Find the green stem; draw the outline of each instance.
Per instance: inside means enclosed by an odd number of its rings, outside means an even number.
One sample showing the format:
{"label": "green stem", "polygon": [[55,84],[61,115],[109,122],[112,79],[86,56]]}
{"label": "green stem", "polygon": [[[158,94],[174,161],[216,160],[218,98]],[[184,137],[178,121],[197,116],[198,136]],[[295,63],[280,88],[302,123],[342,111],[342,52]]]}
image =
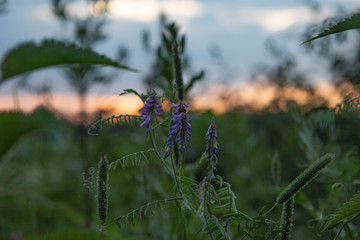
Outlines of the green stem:
{"label": "green stem", "polygon": [[272,211],[278,204],[276,202],[267,212],[262,215],[266,215]]}
{"label": "green stem", "polygon": [[356,219],[356,218],[360,216],[360,214],[358,214],[356,215],[343,223],[343,224],[339,230],[335,238],[333,239],[336,240],[337,240],[341,233],[343,229],[347,224]]}
{"label": "green stem", "polygon": [[208,205],[208,192],[209,192],[208,188],[208,184],[210,184],[210,182],[208,178],[206,180],[206,189],[204,203],[205,201],[204,206],[204,217],[207,225],[208,231],[209,229],[209,234],[212,240],[214,240],[214,237],[213,237],[211,229],[209,225],[208,218],[206,212],[208,208],[209,213],[210,211],[210,209]]}
{"label": "green stem", "polygon": [[153,141],[153,136],[152,132],[148,133],[150,134],[150,140],[152,145],[154,149],[156,154],[163,164],[169,173],[171,176],[172,174],[172,173],[170,169],[167,165],[163,158],[158,151],[157,147],[154,140]]}

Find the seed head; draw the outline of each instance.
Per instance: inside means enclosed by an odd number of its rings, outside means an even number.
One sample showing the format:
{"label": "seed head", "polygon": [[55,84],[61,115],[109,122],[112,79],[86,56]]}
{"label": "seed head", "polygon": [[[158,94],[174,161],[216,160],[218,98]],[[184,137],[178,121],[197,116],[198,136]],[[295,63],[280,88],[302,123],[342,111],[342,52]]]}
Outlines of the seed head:
{"label": "seed head", "polygon": [[108,197],[107,193],[108,187],[108,162],[106,156],[103,154],[100,161],[99,162],[98,171],[97,186],[98,190],[97,197],[97,204],[98,216],[102,225],[106,222],[108,206]]}
{"label": "seed head", "polygon": [[290,234],[292,230],[293,225],[294,205],[294,197],[292,197],[287,201],[283,204],[283,206],[281,220],[281,233],[280,240],[289,240],[290,238]]}

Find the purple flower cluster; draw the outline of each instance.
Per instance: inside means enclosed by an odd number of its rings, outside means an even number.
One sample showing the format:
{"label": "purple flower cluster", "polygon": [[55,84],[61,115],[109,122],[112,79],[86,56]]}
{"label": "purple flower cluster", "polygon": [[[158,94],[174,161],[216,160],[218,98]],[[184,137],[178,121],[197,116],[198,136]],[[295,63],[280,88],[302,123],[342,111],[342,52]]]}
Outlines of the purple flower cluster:
{"label": "purple flower cluster", "polygon": [[218,159],[218,153],[220,150],[219,143],[218,145],[217,139],[218,139],[216,127],[216,123],[214,118],[212,118],[211,123],[205,136],[206,144],[206,146],[205,155],[209,162],[208,167],[208,171],[207,176],[205,176],[199,184],[198,196],[201,201],[203,201],[205,197],[206,191],[206,185],[208,184],[215,179],[215,175],[214,173],[217,169],[216,170],[216,166]]}
{"label": "purple flower cluster", "polygon": [[164,159],[168,157],[170,154],[172,149],[177,145],[179,146],[179,150],[183,151],[187,149],[187,143],[189,142],[190,130],[191,128],[189,116],[187,112],[188,106],[189,108],[189,103],[187,104],[182,103],[184,102],[179,102],[178,104],[174,104],[174,102],[171,106],[176,110],[172,113],[174,120],[170,128],[166,145],[164,152]]}
{"label": "purple flower cluster", "polygon": [[215,118],[212,118],[211,123],[205,136],[206,144],[206,156],[209,161],[209,167],[210,167],[212,171],[216,171],[216,166],[218,159],[218,153],[220,150],[217,140],[218,139],[216,127],[216,123],[214,119]]}
{"label": "purple flower cluster", "polygon": [[139,126],[145,126],[146,128],[146,134],[149,134],[150,128],[150,123],[152,114],[154,111],[156,115],[160,115],[163,114],[163,108],[160,102],[159,98],[152,94],[150,94],[147,99],[146,98],[145,104],[141,112],[141,118],[145,121]]}

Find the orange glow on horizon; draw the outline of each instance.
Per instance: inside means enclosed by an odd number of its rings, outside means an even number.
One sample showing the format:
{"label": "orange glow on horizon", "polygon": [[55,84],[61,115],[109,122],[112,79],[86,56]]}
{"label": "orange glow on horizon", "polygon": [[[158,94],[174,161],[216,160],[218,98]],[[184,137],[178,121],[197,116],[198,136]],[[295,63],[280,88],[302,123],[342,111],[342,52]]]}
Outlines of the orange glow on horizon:
{"label": "orange glow on horizon", "polygon": [[[80,112],[80,107],[79,100],[76,94],[65,93],[61,93],[52,93],[49,99],[47,100],[37,95],[27,94],[23,94],[17,97],[19,101],[16,101],[13,95],[8,94],[0,96],[0,111],[16,111],[18,109],[29,114],[31,112],[41,105],[48,106],[54,110],[70,116],[73,116]],[[121,114],[137,115],[142,107],[142,101],[136,96],[129,95],[121,96],[93,94],[88,94],[87,97],[86,111],[91,114],[101,110],[108,112],[108,113]]]}
{"label": "orange glow on horizon", "polygon": [[[258,111],[265,110],[271,102],[280,97],[280,104],[281,109],[286,110],[286,100],[292,100],[301,105],[317,106],[321,99],[328,107],[332,108],[343,101],[345,95],[354,93],[354,87],[349,83],[344,83],[337,87],[327,82],[320,82],[313,87],[313,97],[307,90],[290,86],[280,88],[278,85],[262,80],[249,83],[244,83],[228,85],[215,84],[210,86],[207,91],[190,98],[191,106],[191,110],[210,110],[217,114],[222,114],[234,108],[247,109],[253,111]],[[88,94],[87,101],[86,112],[93,113],[103,110],[105,113],[104,117],[123,114],[135,115],[139,115],[140,111],[143,106],[143,102],[135,95],[130,95],[118,96],[102,94]],[[37,95],[23,94],[18,97],[18,108],[24,112],[31,112],[40,105],[45,105],[58,112],[70,116],[75,116],[80,110],[79,102],[76,94],[62,93],[52,93],[47,100]],[[14,98],[11,94],[0,95],[0,111],[16,111]],[[170,103],[165,101],[164,107],[169,109]],[[281,106],[281,100],[285,104]]]}

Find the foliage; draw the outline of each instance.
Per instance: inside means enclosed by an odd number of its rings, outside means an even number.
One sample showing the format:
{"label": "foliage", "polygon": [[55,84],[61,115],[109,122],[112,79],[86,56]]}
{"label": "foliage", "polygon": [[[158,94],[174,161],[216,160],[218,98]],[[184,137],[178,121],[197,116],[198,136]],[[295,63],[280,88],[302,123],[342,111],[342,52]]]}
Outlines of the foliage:
{"label": "foliage", "polygon": [[346,203],[330,218],[330,222],[329,223],[328,228],[333,228],[335,225],[336,224],[356,214],[360,214],[360,194],[356,194],[350,201]]}
{"label": "foliage", "polygon": [[357,13],[345,19],[340,21],[334,25],[329,27],[329,29],[325,30],[314,37],[304,42],[305,43],[311,42],[311,41],[334,34],[349,30],[354,29],[360,29],[360,13]]}
{"label": "foliage", "polygon": [[[177,104],[174,112],[168,111],[159,117],[154,111],[152,104],[148,104],[149,134],[138,126],[146,120],[141,115],[118,115],[95,121],[88,129],[89,136],[86,145],[79,144],[78,125],[57,119],[52,113],[37,111],[28,116],[16,113],[0,113],[2,132],[0,153],[2,157],[11,151],[11,161],[0,162],[0,189],[1,211],[5,217],[0,218],[0,238],[8,239],[18,231],[24,234],[35,236],[54,231],[59,232],[44,236],[45,239],[101,239],[275,239],[340,239],[356,239],[360,238],[359,218],[358,174],[360,170],[358,151],[360,139],[360,125],[358,119],[358,98],[352,98],[334,109],[301,109],[295,106],[286,112],[243,113],[235,110],[214,118],[210,112],[187,112],[187,97],[194,83],[203,78],[203,71],[182,82],[187,63],[184,55],[185,37],[180,35],[176,24],[163,21],[162,44],[157,49],[151,89],[145,94],[126,88],[121,94],[135,94],[144,102],[152,95],[161,96],[161,101]],[[65,47],[61,61],[66,64],[93,64],[102,62],[106,65],[118,64],[91,51],[86,53],[82,49],[56,41],[45,41],[39,51],[39,58],[29,65],[25,64],[6,77],[47,66],[62,64],[58,62],[58,46]],[[90,166],[95,166],[100,156],[99,171],[90,168],[84,175],[84,184],[93,194],[95,185],[98,191],[87,202],[97,201],[101,232],[60,232],[64,228],[82,229],[82,212],[91,210],[84,205],[82,192],[86,190],[79,181],[83,166],[84,155]],[[89,69],[77,68],[72,65],[68,69],[68,75],[85,77]],[[18,61],[19,56],[39,47],[31,43],[27,48],[20,47],[13,57]],[[42,58],[48,54],[55,58],[46,65]],[[91,45],[80,31],[79,41]],[[99,223],[93,216],[90,222],[94,226]],[[164,154],[165,145],[170,148],[169,154]],[[103,153],[107,153],[110,160],[108,164]],[[47,135],[38,129],[46,129]],[[277,207],[283,203],[283,211]],[[89,150],[83,155],[85,146]],[[73,58],[65,59],[71,53]]]}
{"label": "foliage", "polygon": [[39,44],[32,42],[28,42],[20,44],[9,51],[3,59],[1,65],[2,77],[1,82],[2,82],[10,78],[27,72],[36,70],[47,67],[56,66],[67,64],[86,64],[88,65],[97,64],[119,68],[126,70],[135,71],[134,69],[124,66],[113,60],[97,53],[90,49],[79,48],[73,43],[62,41],[49,39],[45,39]]}

